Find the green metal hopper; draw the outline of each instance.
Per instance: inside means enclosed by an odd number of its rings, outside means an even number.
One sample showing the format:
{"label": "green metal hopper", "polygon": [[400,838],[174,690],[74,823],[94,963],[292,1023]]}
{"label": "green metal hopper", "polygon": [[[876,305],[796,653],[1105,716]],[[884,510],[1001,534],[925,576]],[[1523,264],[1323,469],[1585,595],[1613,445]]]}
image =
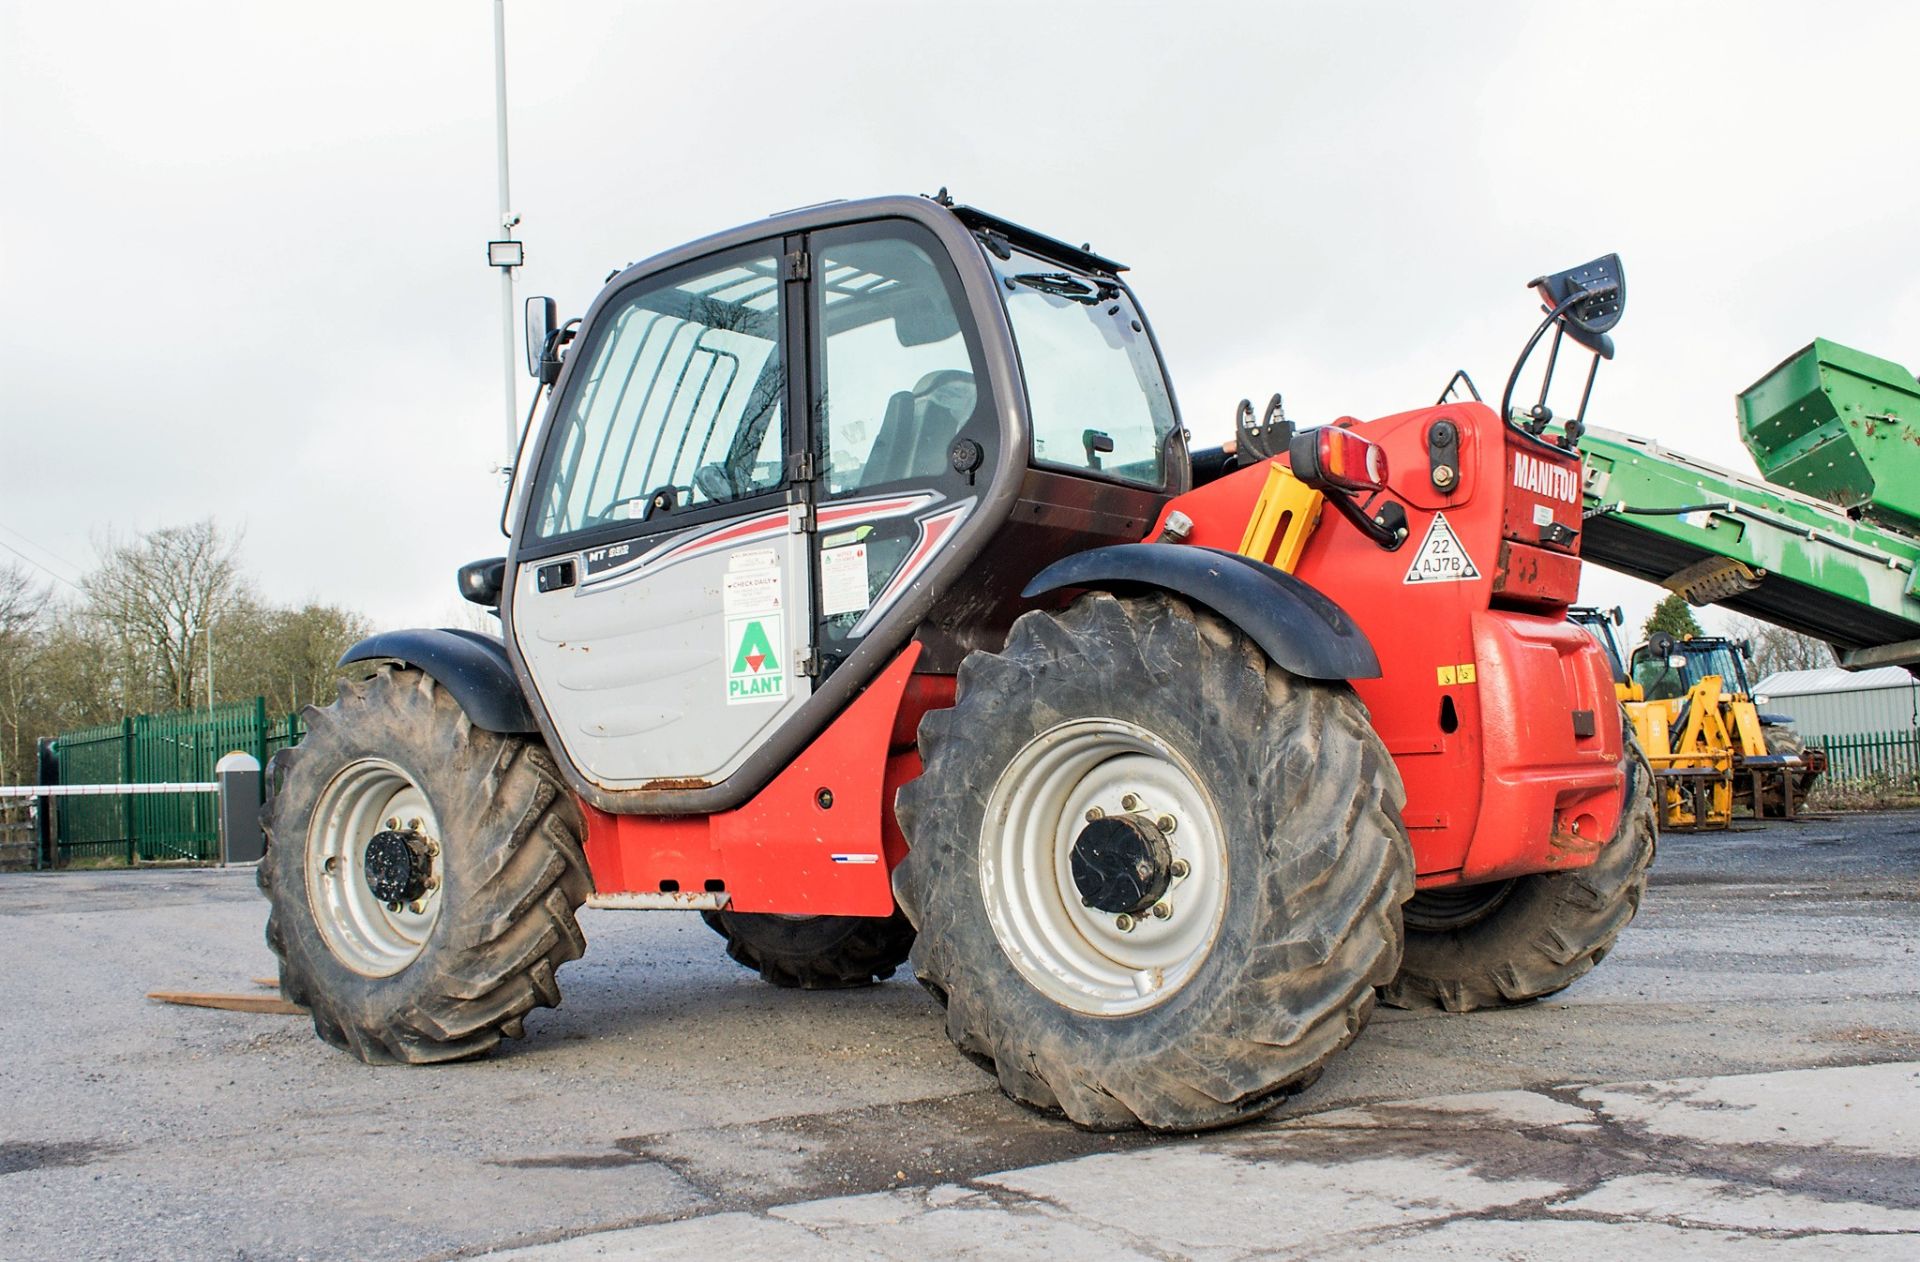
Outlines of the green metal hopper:
{"label": "green metal hopper", "polygon": [[1820,338],[1788,359],[1736,398],[1741,436],[1765,480],[1908,532],[1920,528],[1920,382],[1901,365]]}

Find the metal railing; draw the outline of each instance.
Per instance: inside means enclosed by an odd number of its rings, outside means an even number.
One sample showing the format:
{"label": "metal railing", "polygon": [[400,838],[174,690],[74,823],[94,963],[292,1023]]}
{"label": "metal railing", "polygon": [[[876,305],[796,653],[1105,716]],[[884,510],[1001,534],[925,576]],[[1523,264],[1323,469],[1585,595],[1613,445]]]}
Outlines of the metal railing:
{"label": "metal railing", "polygon": [[1808,736],[1804,738],[1808,747],[1825,750],[1828,766],[1821,779],[1827,786],[1855,788],[1883,788],[1920,793],[1920,728],[1911,728],[1903,732],[1833,736]]}
{"label": "metal railing", "polygon": [[[57,785],[101,788],[100,793],[63,794],[53,809],[52,833],[55,861],[120,859],[128,863],[177,861],[210,862],[218,855],[218,804],[212,792],[115,792],[115,786],[198,785],[211,789],[216,761],[230,751],[248,752],[263,765],[274,752],[298,742],[306,733],[299,715],[269,716],[261,697],[197,710],[138,716],[62,734],[52,741]],[[57,796],[32,792],[25,796]]]}

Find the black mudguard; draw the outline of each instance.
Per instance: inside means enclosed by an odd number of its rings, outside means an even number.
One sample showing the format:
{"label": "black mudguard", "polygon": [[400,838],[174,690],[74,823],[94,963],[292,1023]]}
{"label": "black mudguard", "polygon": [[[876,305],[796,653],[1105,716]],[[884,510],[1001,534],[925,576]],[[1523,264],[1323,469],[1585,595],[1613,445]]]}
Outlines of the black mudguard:
{"label": "black mudguard", "polygon": [[478,632],[456,629],[411,629],[378,634],[355,645],[340,660],[340,665],[369,660],[397,660],[424,672],[452,694],[475,727],[501,734],[537,733],[537,724],[517,681],[502,641]]}
{"label": "black mudguard", "polygon": [[1363,631],[1334,601],[1294,576],[1237,554],[1211,548],[1144,542],[1095,548],[1065,558],[1049,566],[1029,582],[1021,595],[1028,598],[1073,587],[1125,593],[1129,590],[1159,589],[1180,595],[1219,614],[1246,632],[1279,667],[1304,678],[1336,680],[1371,679],[1382,675],[1378,659]]}

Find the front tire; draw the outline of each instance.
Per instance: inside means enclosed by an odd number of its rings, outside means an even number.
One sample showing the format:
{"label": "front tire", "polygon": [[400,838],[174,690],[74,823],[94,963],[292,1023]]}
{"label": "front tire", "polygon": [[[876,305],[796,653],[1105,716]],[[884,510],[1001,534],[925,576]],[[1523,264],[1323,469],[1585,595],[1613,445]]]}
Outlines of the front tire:
{"label": "front tire", "polygon": [[1590,867],[1568,872],[1535,874],[1488,885],[1437,889],[1416,894],[1406,907],[1406,952],[1400,972],[1381,999],[1391,1007],[1461,1012],[1520,1005],[1562,991],[1602,961],[1639,908],[1657,844],[1651,770],[1630,727],[1626,729],[1627,801],[1614,835]]}
{"label": "front tire", "polygon": [[1290,676],[1226,621],[1164,594],[1121,599],[1095,592],[1060,614],[1023,615],[1001,654],[972,653],[961,668],[957,704],[921,722],[922,775],[899,791],[898,810],[911,850],[894,878],[901,905],[920,930],[911,957],[918,977],[947,1007],[948,1034],[963,1052],[994,1071],[1008,1096],[1093,1129],[1199,1130],[1255,1118],[1307,1084],[1362,1028],[1401,955],[1400,905],[1412,890],[1412,856],[1398,815],[1404,794],[1392,763],[1349,688]]}
{"label": "front tire", "polygon": [[[545,749],[535,741],[475,729],[454,699],[422,671],[384,666],[370,681],[346,683],[333,707],[308,711],[309,733],[299,747],[275,757],[281,785],[262,815],[269,843],[257,880],[271,901],[266,940],[279,958],[282,994],[309,1007],[317,1035],[370,1063],[428,1063],[473,1057],[520,1033],[529,1010],[561,1002],[555,970],[585,950],[575,912],[592,888],[581,847],[585,821]],[[398,897],[396,884],[375,892],[382,881],[411,883]]]}

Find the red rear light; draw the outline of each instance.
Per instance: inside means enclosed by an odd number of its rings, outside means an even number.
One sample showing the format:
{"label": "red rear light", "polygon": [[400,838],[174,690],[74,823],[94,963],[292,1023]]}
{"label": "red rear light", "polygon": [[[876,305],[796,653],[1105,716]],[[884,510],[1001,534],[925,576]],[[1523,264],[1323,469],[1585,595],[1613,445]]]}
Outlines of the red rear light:
{"label": "red rear light", "polygon": [[1337,488],[1350,491],[1372,491],[1385,489],[1388,478],[1388,465],[1385,451],[1382,447],[1344,428],[1326,426],[1317,430],[1315,446],[1317,468],[1303,475],[1310,482],[1316,480]]}

